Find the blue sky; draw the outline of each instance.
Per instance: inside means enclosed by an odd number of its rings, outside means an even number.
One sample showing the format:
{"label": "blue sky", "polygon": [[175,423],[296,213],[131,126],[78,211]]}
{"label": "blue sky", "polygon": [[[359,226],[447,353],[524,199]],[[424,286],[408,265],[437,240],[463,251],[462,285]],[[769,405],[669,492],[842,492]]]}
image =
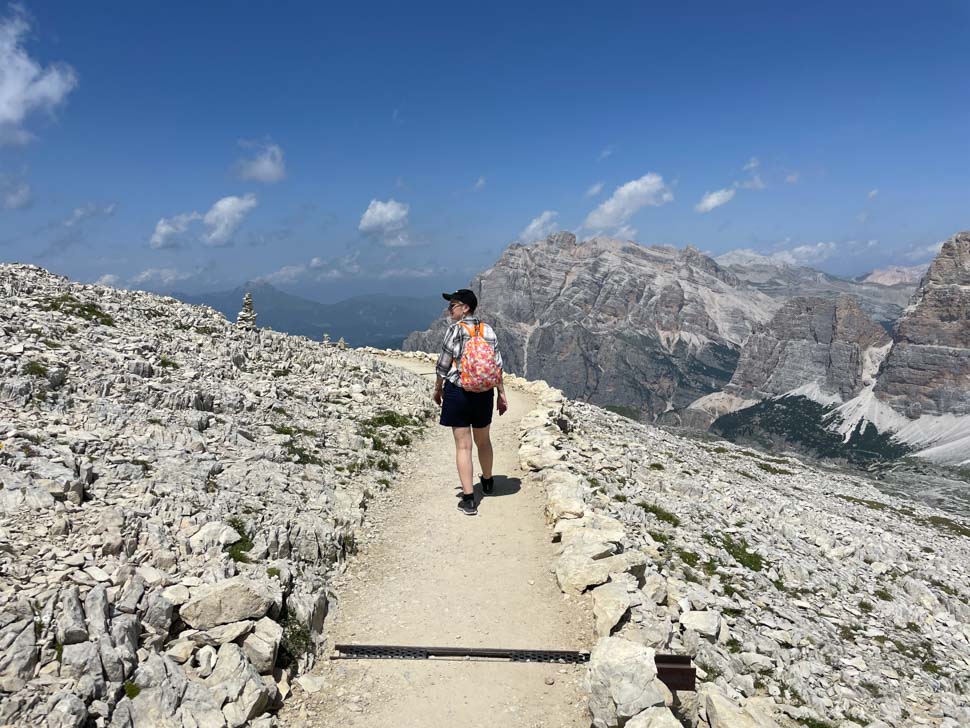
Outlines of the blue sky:
{"label": "blue sky", "polygon": [[970,225],[970,56],[966,54],[970,8],[965,2],[883,3],[679,3],[676,8],[638,2],[537,4],[399,3],[332,9],[318,3],[50,3],[4,7],[0,38],[0,260],[34,262],[76,279],[160,290],[224,289],[256,276],[325,301],[363,292],[419,293],[463,285],[513,241],[559,229],[624,237],[646,244],[694,245],[713,254],[747,248],[848,276],[882,265],[923,263],[937,242]]}

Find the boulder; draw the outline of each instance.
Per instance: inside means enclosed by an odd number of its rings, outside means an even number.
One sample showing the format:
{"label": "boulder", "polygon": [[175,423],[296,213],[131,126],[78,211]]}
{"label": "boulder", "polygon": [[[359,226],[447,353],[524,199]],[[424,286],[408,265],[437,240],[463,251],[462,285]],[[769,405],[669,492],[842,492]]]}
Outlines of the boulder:
{"label": "boulder", "polygon": [[591,654],[587,679],[590,696],[589,702],[593,728],[617,728],[626,724],[629,719],[648,708],[664,706],[666,690],[657,677],[654,649],[617,637],[604,637],[597,642]]}
{"label": "boulder", "polygon": [[218,625],[250,619],[259,619],[265,615],[275,600],[274,592],[268,584],[239,576],[203,588],[181,607],[180,614],[183,621],[190,626],[197,629],[209,629]]}

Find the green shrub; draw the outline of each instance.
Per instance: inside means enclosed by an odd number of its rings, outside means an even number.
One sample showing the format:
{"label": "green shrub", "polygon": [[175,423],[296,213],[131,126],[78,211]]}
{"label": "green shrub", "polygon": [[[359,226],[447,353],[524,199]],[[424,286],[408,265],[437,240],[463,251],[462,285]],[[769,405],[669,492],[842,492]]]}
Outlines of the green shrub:
{"label": "green shrub", "polygon": [[255,546],[247,532],[245,525],[239,517],[233,517],[227,520],[227,524],[233,528],[241,536],[240,540],[225,547],[224,551],[229,554],[230,558],[237,563],[252,563],[247,553]]}
{"label": "green shrub", "polygon": [[651,514],[660,520],[677,528],[680,524],[680,520],[677,516],[657,505],[647,503],[646,501],[641,501],[635,504],[645,511]]}
{"label": "green shrub", "polygon": [[281,622],[283,629],[283,634],[280,645],[278,660],[280,666],[286,668],[296,665],[299,659],[311,649],[312,644],[309,626],[301,622],[291,613],[287,613]]}
{"label": "green shrub", "polygon": [[128,698],[132,700],[140,694],[141,688],[137,684],[132,681],[126,681],[124,684],[124,690],[125,694]]}
{"label": "green shrub", "polygon": [[271,567],[267,569],[267,576],[279,579],[281,574],[280,570],[275,567]]}
{"label": "green shrub", "polygon": [[699,561],[699,557],[696,553],[686,550],[680,549],[676,549],[675,552],[684,563],[691,567],[695,567]]}
{"label": "green shrub", "polygon": [[159,364],[163,368],[167,368],[174,369],[179,368],[180,365],[175,361],[168,358],[164,355],[161,355]]}
{"label": "green shrub", "polygon": [[887,590],[883,588],[879,588],[874,591],[875,596],[884,601],[891,601],[893,598],[892,594]]}
{"label": "green shrub", "polygon": [[367,419],[363,420],[361,424],[366,427],[371,427],[375,428],[385,426],[397,428],[412,426],[419,426],[421,422],[412,417],[387,410],[385,410]]}
{"label": "green shrub", "polygon": [[95,303],[83,303],[71,294],[63,294],[55,298],[48,300],[43,307],[46,311],[57,311],[107,326],[114,326],[114,321],[112,317],[100,309]]}
{"label": "green shrub", "polygon": [[649,468],[652,470],[658,470],[660,471],[665,470],[665,466],[663,464],[654,462],[655,463],[650,463]]}
{"label": "green shrub", "polygon": [[46,377],[48,373],[47,368],[42,363],[35,361],[30,361],[24,368],[24,372],[30,376],[41,377]]}
{"label": "green shrub", "polygon": [[859,600],[858,607],[860,611],[867,614],[872,612],[874,608],[872,603],[865,600]]}
{"label": "green shrub", "polygon": [[407,434],[402,432],[397,435],[394,441],[395,445],[402,447],[406,447],[412,445],[412,438]]}
{"label": "green shrub", "polygon": [[763,561],[760,555],[750,551],[746,540],[742,537],[736,540],[731,535],[725,534],[722,538],[722,544],[724,548],[736,562],[751,570],[760,572],[763,568]]}
{"label": "green shrub", "polygon": [[614,501],[624,503],[628,501],[628,497],[622,493],[617,493],[613,498]]}
{"label": "green shrub", "polygon": [[835,724],[822,720],[809,717],[801,717],[794,720],[798,723],[809,728],[836,728]]}
{"label": "green shrub", "polygon": [[792,471],[783,468],[779,468],[763,462],[757,462],[757,466],[764,471],[770,474],[790,475],[793,474]]}

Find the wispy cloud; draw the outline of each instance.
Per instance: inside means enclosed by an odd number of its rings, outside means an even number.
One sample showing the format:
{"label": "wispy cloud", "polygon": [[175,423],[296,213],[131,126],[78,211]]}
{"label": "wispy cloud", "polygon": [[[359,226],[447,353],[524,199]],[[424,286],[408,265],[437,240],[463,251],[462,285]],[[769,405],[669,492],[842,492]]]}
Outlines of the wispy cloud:
{"label": "wispy cloud", "polygon": [[702,213],[707,213],[729,202],[735,196],[735,190],[731,188],[726,188],[712,192],[706,192],[702,198],[695,206],[696,211]]}
{"label": "wispy cloud", "polygon": [[475,191],[479,191],[485,188],[487,180],[485,176],[479,176],[475,183],[474,182],[473,188]]}
{"label": "wispy cloud", "polygon": [[601,150],[597,158],[597,161],[603,161],[608,158],[614,154],[616,150],[616,146],[612,144],[609,144]]}
{"label": "wispy cloud", "polygon": [[766,188],[766,185],[759,174],[754,174],[752,177],[746,180],[742,180],[735,183],[736,186],[743,189],[756,190],[762,190]]}
{"label": "wispy cloud", "polygon": [[386,201],[372,199],[360,220],[358,228],[360,232],[368,236],[380,238],[387,247],[403,247],[411,244],[407,232],[407,227],[409,223],[409,205],[390,198]]}
{"label": "wispy cloud", "polygon": [[751,157],[746,164],[742,167],[742,171],[752,171],[757,170],[760,166],[760,160],[756,157]]}
{"label": "wispy cloud", "polygon": [[212,246],[222,246],[228,243],[249,212],[257,206],[257,197],[253,194],[248,194],[241,197],[237,196],[227,196],[217,201],[203,217],[202,221],[210,229],[205,235],[205,240]]}
{"label": "wispy cloud", "polygon": [[175,282],[189,278],[194,274],[180,271],[174,268],[157,268],[153,267],[145,270],[135,275],[130,281],[131,284],[140,285],[148,283],[152,283],[164,285],[170,285]]}
{"label": "wispy cloud", "polygon": [[879,189],[873,189],[868,192],[867,196],[868,200],[873,200],[877,197],[879,193]]}
{"label": "wispy cloud", "polygon": [[915,261],[919,261],[934,257],[939,254],[945,241],[940,241],[932,244],[920,244],[913,247],[903,254],[907,260]]}
{"label": "wispy cloud", "polygon": [[102,285],[114,287],[120,282],[119,276],[112,274],[104,274],[98,278],[95,282],[96,285]]}
{"label": "wispy cloud", "polygon": [[177,215],[170,218],[161,218],[157,223],[150,241],[150,247],[154,249],[163,249],[177,247],[180,242],[180,238],[185,234],[193,221],[200,220],[202,216],[196,212],[190,212]]}
{"label": "wispy cloud", "polygon": [[26,208],[30,206],[32,202],[32,191],[30,185],[25,182],[17,182],[9,185],[2,191],[3,203],[3,208],[10,210],[17,210]]}
{"label": "wispy cloud", "polygon": [[266,183],[277,183],[286,177],[286,167],[282,147],[273,143],[244,140],[239,142],[240,146],[254,150],[254,157],[237,161],[235,168],[239,179],[250,180]]}
{"label": "wispy cloud", "polygon": [[589,213],[583,225],[584,228],[595,232],[618,231],[627,227],[626,233],[630,231],[627,224],[638,211],[647,206],[660,206],[673,200],[673,193],[665,184],[662,175],[651,172],[639,178],[628,182],[616,188],[610,197]]}
{"label": "wispy cloud", "polygon": [[52,113],[78,84],[77,75],[73,68],[65,64],[57,63],[44,67],[29,56],[23,46],[23,41],[30,27],[25,11],[18,5],[14,5],[10,16],[0,20],[0,143],[25,143],[33,137],[23,126],[28,115],[35,111]]}
{"label": "wispy cloud", "polygon": [[789,184],[796,184],[799,180],[800,174],[797,170],[786,175],[785,182]]}
{"label": "wispy cloud", "polygon": [[163,217],[158,221],[150,241],[150,247],[154,249],[162,249],[178,247],[188,232],[192,223],[199,221],[208,229],[202,236],[203,241],[212,246],[223,246],[229,243],[249,212],[257,206],[257,198],[253,193],[242,196],[227,196],[215,202],[204,215],[196,211],[184,213],[168,218]]}
{"label": "wispy cloud", "polygon": [[98,217],[105,217],[113,215],[117,208],[117,203],[113,202],[102,206],[95,203],[88,203],[82,206],[74,208],[70,215],[62,222],[63,226],[68,228],[73,227],[87,220]]}
{"label": "wispy cloud", "polygon": [[546,210],[530,222],[522,231],[518,237],[519,241],[527,243],[544,239],[556,231],[557,227],[556,218],[559,212]]}
{"label": "wispy cloud", "polygon": [[605,183],[602,181],[598,181],[590,186],[586,191],[585,194],[586,197],[595,197],[599,195],[602,191]]}

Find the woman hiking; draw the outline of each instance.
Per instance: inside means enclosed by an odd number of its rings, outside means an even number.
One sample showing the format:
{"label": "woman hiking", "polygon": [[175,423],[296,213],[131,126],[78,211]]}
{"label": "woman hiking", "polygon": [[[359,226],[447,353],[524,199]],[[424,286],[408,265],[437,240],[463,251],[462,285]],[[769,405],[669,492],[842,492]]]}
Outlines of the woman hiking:
{"label": "woman hiking", "polygon": [[434,401],[441,406],[440,425],[452,427],[456,449],[456,461],[462,492],[457,509],[468,515],[477,515],[473,483],[472,440],[476,444],[481,468],[481,484],[484,495],[490,495],[494,489],[493,453],[490,437],[494,389],[498,390],[497,408],[501,416],[508,408],[502,377],[502,362],[494,330],[474,315],[479,301],[470,289],[461,289],[452,293],[441,294],[449,302],[448,313],[454,322],[447,331],[437,363]]}

